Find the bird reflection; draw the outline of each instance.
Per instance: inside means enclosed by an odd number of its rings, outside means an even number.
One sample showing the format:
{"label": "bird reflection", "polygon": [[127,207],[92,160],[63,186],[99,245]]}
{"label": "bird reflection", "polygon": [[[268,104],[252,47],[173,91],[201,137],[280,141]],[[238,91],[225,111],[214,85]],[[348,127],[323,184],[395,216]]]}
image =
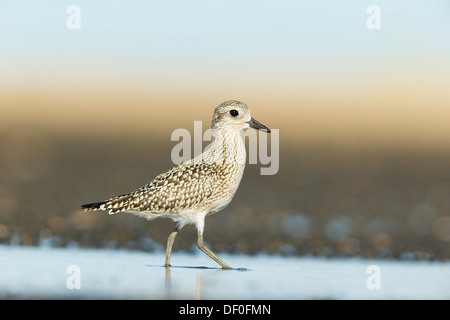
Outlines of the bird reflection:
{"label": "bird reflection", "polygon": [[[165,267],[164,265],[165,271],[165,299],[174,299],[173,295],[172,294],[172,286],[171,271],[171,267]],[[202,277],[201,275],[197,275],[194,290],[193,300],[199,300],[201,297]],[[178,267],[181,268],[199,268],[204,269],[207,267]]]}
{"label": "bird reflection", "polygon": [[[165,299],[176,299],[180,296],[173,296],[173,292],[177,292],[172,290],[173,284],[173,280],[171,276],[172,269],[187,269],[210,270],[216,270],[216,272],[229,272],[233,270],[236,271],[249,271],[252,269],[242,268],[223,269],[219,267],[192,266],[161,266],[165,268],[165,291],[164,293]],[[192,298],[196,300],[201,299],[202,286],[203,282],[203,272],[199,272],[196,277],[195,284],[193,290],[193,294]]]}
{"label": "bird reflection", "polygon": [[165,267],[165,298],[168,299],[172,299],[171,284],[171,274],[170,267],[166,266]]}

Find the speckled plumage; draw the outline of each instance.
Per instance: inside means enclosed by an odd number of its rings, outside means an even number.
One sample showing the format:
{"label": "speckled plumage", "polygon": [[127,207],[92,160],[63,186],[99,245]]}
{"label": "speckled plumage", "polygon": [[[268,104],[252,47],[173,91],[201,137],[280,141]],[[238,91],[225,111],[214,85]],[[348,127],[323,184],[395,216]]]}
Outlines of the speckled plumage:
{"label": "speckled plumage", "polygon": [[[128,212],[151,220],[158,217],[168,217],[177,222],[176,229],[169,238],[166,254],[166,266],[169,265],[172,244],[176,234],[184,225],[191,223],[196,225],[199,237],[198,247],[225,268],[230,268],[204,246],[202,236],[205,216],[220,211],[231,201],[240,183],[244,171],[246,156],[245,145],[241,136],[242,130],[250,127],[271,132],[268,128],[262,125],[251,117],[249,108],[243,103],[235,100],[229,100],[219,105],[215,110],[212,118],[213,140],[209,147],[202,154],[159,175],[148,184],[129,193],[117,196],[105,201],[83,205],[82,208],[89,211],[104,210],[112,214],[120,212]],[[237,116],[230,115],[234,112],[238,112]]]}
{"label": "speckled plumage", "polygon": [[[234,185],[239,182],[243,172],[243,166],[230,165],[224,164],[219,165],[202,162],[200,163],[192,163],[191,161],[175,167],[168,171],[158,176],[152,181],[143,187],[129,193],[115,197],[102,204],[97,210],[106,210],[112,214],[120,212],[127,212],[144,216],[148,219],[152,219],[157,217],[161,214],[172,215],[174,220],[178,220],[178,216],[185,210],[211,211],[219,198],[227,198],[232,196],[235,190]],[[233,191],[231,195],[229,191]]]}

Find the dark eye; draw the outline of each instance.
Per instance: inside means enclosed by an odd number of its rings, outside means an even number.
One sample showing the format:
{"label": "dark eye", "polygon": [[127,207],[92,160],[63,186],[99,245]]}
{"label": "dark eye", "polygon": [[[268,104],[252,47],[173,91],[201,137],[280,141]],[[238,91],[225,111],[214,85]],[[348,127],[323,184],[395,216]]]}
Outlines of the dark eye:
{"label": "dark eye", "polygon": [[232,110],[229,112],[231,116],[235,117],[239,115],[238,111],[236,110]]}

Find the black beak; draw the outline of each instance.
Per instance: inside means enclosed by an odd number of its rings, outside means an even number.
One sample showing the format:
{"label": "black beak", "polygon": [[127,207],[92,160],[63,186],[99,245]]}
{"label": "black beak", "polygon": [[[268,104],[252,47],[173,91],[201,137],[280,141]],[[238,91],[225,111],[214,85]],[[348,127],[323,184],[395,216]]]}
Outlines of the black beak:
{"label": "black beak", "polygon": [[271,132],[270,129],[263,125],[253,118],[250,118],[252,119],[248,122],[251,129],[252,128],[262,131],[266,131],[264,132],[269,133]]}

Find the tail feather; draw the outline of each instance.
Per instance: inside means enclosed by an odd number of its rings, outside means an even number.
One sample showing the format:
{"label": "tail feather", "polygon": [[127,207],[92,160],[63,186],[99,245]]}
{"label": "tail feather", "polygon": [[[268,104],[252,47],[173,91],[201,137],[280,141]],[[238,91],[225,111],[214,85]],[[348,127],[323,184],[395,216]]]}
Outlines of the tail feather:
{"label": "tail feather", "polygon": [[133,197],[133,193],[127,193],[129,194],[124,194],[104,201],[87,204],[82,205],[81,208],[87,211],[105,210],[112,214],[128,210],[133,208],[133,203],[132,201]]}
{"label": "tail feather", "polygon": [[87,210],[99,210],[103,209],[102,206],[104,206],[107,202],[108,201],[103,201],[101,202],[96,202],[82,205],[81,208]]}

